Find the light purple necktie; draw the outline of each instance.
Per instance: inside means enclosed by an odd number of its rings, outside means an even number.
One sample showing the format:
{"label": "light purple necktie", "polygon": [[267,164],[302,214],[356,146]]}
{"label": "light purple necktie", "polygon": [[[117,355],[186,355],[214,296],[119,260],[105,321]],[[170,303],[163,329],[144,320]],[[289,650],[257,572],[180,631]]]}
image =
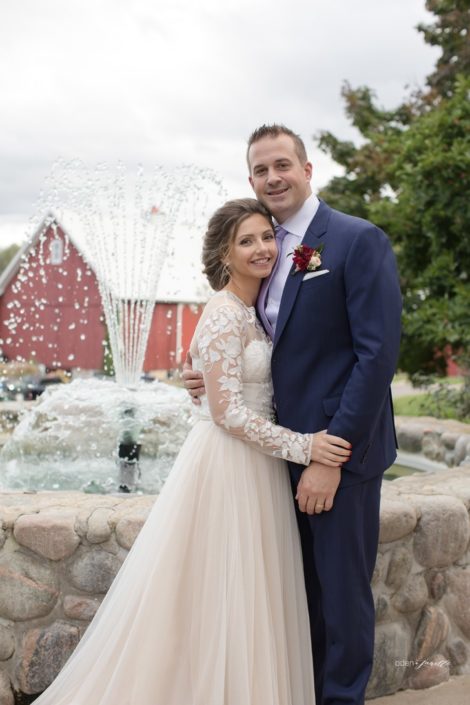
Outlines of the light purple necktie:
{"label": "light purple necktie", "polygon": [[278,249],[278,256],[275,264],[269,277],[264,280],[261,286],[257,301],[257,307],[258,313],[269,336],[273,339],[274,335],[274,330],[269,320],[266,315],[266,310],[267,294],[272,280],[278,270],[281,258],[282,244],[284,239],[288,233],[282,226],[278,225],[275,227],[276,233],[276,238]]}

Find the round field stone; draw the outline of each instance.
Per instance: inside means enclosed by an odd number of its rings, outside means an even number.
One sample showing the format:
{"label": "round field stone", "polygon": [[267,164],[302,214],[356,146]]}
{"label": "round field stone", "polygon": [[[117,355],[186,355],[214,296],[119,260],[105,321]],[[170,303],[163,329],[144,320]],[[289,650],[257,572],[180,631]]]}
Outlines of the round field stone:
{"label": "round field stone", "polygon": [[11,657],[15,650],[15,636],[13,630],[9,627],[5,625],[0,625],[0,661],[5,661]]}
{"label": "round field stone", "polygon": [[79,642],[79,628],[58,620],[51,625],[30,630],[24,635],[22,647],[22,658],[17,669],[17,677],[21,691],[26,694],[40,693],[48,687],[58,674]]}
{"label": "round field stone", "polygon": [[428,591],[426,582],[422,574],[417,574],[410,576],[405,584],[398,592],[394,594],[391,601],[394,608],[398,611],[404,613],[413,612],[419,610],[426,604],[428,596]]}
{"label": "round field stone", "polygon": [[140,512],[125,516],[117,523],[115,532],[118,543],[123,547],[127,549],[130,549],[141,530],[145,522],[150,511],[150,509],[145,509]]}
{"label": "round field stone", "polygon": [[64,599],[64,612],[65,616],[74,619],[88,621],[93,618],[100,604],[99,600],[88,598],[83,596],[67,595]]}
{"label": "round field stone", "polygon": [[421,496],[419,500],[420,504],[421,516],[414,535],[414,554],[417,561],[425,567],[442,567],[449,566],[460,558],[466,550],[470,537],[470,523],[467,511],[462,501],[454,497],[443,495],[435,496]]}
{"label": "round field stone", "polygon": [[75,514],[70,512],[43,512],[26,515],[22,515],[16,520],[14,528],[14,537],[18,543],[29,548],[36,553],[54,561],[63,559],[73,554],[80,542],[80,538],[75,531]]}
{"label": "round field stone", "polygon": [[93,593],[105,593],[109,588],[122,563],[119,558],[100,548],[96,548],[88,551],[83,551],[74,558],[73,562],[69,568],[70,579],[75,587],[86,592]]}
{"label": "round field stone", "polygon": [[0,671],[0,705],[14,705],[14,696],[8,674],[4,671]]}
{"label": "round field stone", "polygon": [[413,560],[410,550],[405,546],[399,546],[393,550],[389,563],[385,584],[395,590],[397,590],[405,583],[412,566]]}
{"label": "round field stone", "polygon": [[380,543],[386,543],[395,541],[411,533],[415,528],[417,521],[416,509],[408,502],[404,500],[383,498],[381,502],[380,517],[380,530],[379,539]]}
{"label": "round field stone", "polygon": [[374,660],[373,667],[366,694],[366,698],[374,698],[396,692],[401,686],[404,680],[406,672],[406,664],[409,658],[411,646],[411,634],[408,626],[402,623],[392,622],[377,625],[375,635]]}
{"label": "round field stone", "polygon": [[447,617],[443,611],[436,607],[429,606],[425,608],[419,624],[414,643],[415,657],[418,661],[429,659],[439,648],[446,639],[449,633],[449,622]]}
{"label": "round field stone", "polygon": [[86,539],[91,543],[101,543],[108,540],[111,536],[112,530],[107,519],[113,514],[113,510],[108,508],[96,508],[88,519]]}
{"label": "round field stone", "polygon": [[411,670],[406,680],[406,687],[412,689],[423,689],[430,688],[444,682],[448,681],[450,676],[450,663],[448,659],[441,654],[435,654],[432,658],[417,662]]}
{"label": "round field stone", "polygon": [[406,452],[419,453],[422,447],[423,429],[412,425],[397,427],[397,435],[400,449]]}
{"label": "round field stone", "polygon": [[0,617],[16,621],[21,621],[44,616],[50,613],[57,601],[59,595],[58,590],[57,579],[48,564],[34,557],[25,555],[18,550],[0,557]]}
{"label": "round field stone", "polygon": [[444,606],[452,619],[467,639],[470,639],[470,567],[465,568],[452,568],[447,571],[447,590],[443,600]]}

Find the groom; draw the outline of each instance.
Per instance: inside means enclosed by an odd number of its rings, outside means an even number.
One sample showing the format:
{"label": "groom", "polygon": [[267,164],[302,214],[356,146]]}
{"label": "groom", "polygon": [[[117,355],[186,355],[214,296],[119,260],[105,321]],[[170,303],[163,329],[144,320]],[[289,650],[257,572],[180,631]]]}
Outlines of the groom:
{"label": "groom", "polygon": [[[370,586],[378,545],[380,489],[383,472],[396,460],[396,444],[390,388],[398,357],[400,330],[401,298],[394,255],[386,235],[371,223],[334,210],[313,195],[310,184],[312,169],[302,140],[282,124],[258,127],[249,138],[247,154],[250,183],[256,195],[276,219],[279,254],[278,265],[263,286],[258,301],[258,314],[273,339],[272,373],[278,422],[299,432],[315,432],[323,429],[352,443],[352,458],[338,470],[313,462],[307,468],[289,463],[302,545],[314,664],[316,705],[361,705],[372,667],[374,634],[374,604]],[[299,264],[299,272],[292,265],[292,253],[300,244],[317,252],[303,249],[308,258]]]}

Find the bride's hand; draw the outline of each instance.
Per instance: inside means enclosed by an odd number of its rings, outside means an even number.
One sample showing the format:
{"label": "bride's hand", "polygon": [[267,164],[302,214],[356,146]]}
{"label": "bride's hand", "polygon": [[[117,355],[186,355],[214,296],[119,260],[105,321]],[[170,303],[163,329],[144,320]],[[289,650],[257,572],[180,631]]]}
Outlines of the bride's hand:
{"label": "bride's hand", "polygon": [[192,398],[193,405],[201,405],[200,396],[205,395],[205,388],[202,373],[198,371],[193,370],[192,363],[192,357],[189,351],[188,351],[185,362],[183,366],[182,377],[185,388]]}
{"label": "bride's hand", "polygon": [[311,460],[317,462],[333,467],[338,467],[350,459],[352,446],[349,442],[339,437],[327,434],[326,430],[313,434],[312,435]]}

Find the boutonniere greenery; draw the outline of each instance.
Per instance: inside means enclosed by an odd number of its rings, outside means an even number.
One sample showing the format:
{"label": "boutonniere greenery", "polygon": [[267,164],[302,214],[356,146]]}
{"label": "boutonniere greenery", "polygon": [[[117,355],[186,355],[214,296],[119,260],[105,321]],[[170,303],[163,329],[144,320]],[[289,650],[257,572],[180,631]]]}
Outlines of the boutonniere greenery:
{"label": "boutonniere greenery", "polygon": [[321,254],[324,248],[323,244],[319,245],[316,249],[303,244],[294,247],[294,251],[287,256],[293,256],[293,264],[295,267],[291,274],[295,274],[299,272],[312,272],[318,269],[322,263]]}

